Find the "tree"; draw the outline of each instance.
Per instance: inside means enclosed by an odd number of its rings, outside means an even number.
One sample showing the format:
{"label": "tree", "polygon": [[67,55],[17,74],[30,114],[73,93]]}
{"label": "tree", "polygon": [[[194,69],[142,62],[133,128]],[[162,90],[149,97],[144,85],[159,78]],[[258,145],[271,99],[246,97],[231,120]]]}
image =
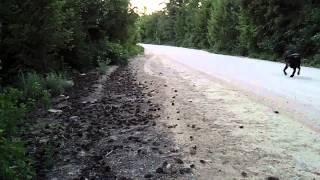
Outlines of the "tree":
{"label": "tree", "polygon": [[239,32],[235,27],[237,27],[239,22],[238,20],[239,12],[239,6],[236,1],[226,0],[216,0],[213,4],[213,10],[209,22],[208,31],[209,29],[209,41],[211,46],[214,50],[231,53],[237,46],[238,42]]}
{"label": "tree", "polygon": [[[298,52],[311,59],[309,64],[317,64],[319,55],[320,43],[320,2],[313,0],[294,0],[290,1],[274,0],[238,0],[234,1],[230,0],[170,0],[165,10],[152,15],[147,22],[149,25],[142,33],[142,40],[149,40],[146,42],[168,43],[168,38],[159,37],[158,34],[170,34],[170,42],[174,41],[176,46],[180,46],[207,49],[222,53],[245,55],[260,58],[275,60],[281,57],[284,52],[288,49]],[[148,34],[143,34],[143,32],[153,32],[153,37]],[[143,19],[148,19],[148,16],[144,16]],[[152,23],[153,20],[158,23]],[[161,23],[157,22],[161,19]]]}
{"label": "tree", "polygon": [[2,64],[1,76],[11,77],[19,72],[25,71],[31,69],[41,72],[46,72],[63,68],[66,64],[75,68],[86,68],[91,67],[97,64],[96,60],[100,53],[106,49],[108,42],[118,43],[124,46],[129,46],[129,44],[135,44],[137,40],[136,24],[135,23],[138,16],[129,7],[129,0],[119,0],[115,1],[111,0],[49,0],[45,1],[39,0],[28,0],[24,1],[14,0],[2,0],[0,3],[0,57]]}

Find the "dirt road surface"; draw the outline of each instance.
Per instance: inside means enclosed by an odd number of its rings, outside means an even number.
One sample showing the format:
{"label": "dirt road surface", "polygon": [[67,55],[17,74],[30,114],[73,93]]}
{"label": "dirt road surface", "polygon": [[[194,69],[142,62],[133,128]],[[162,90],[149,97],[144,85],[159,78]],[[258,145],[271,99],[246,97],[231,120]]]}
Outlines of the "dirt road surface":
{"label": "dirt road surface", "polygon": [[[290,78],[283,73],[284,64],[282,63],[252,59],[244,57],[240,57],[221,55],[209,53],[205,51],[167,46],[143,45],[147,52],[162,56],[185,65],[202,72],[208,75],[219,79],[234,85],[239,89],[240,88],[250,91],[250,93],[269,99],[273,97],[277,104],[281,103],[290,108],[295,114],[300,116],[303,123],[320,132],[320,69],[306,67],[302,67],[301,75]],[[288,74],[291,74],[292,69],[288,70]]]}
{"label": "dirt road surface", "polygon": [[[111,67],[105,76],[93,71],[86,74],[74,73],[73,78],[75,86],[60,96],[53,98],[51,111],[43,107],[29,114],[27,130],[23,134],[29,153],[34,159],[33,164],[37,173],[37,179],[61,180],[59,179],[74,180],[90,179],[113,180],[167,179],[190,180],[272,179],[320,179],[320,153],[319,132],[315,125],[316,119],[309,121],[308,117],[315,117],[313,113],[305,115],[299,111],[298,105],[289,106],[286,102],[295,102],[285,97],[273,96],[273,93],[254,93],[254,88],[247,88],[227,75],[222,78],[183,63],[183,59],[177,58],[185,56],[189,58],[197,57],[197,51],[184,49],[182,54],[167,47],[159,47],[161,51],[152,45],[153,49],[146,47],[145,54],[133,59],[127,67]],[[306,93],[311,90],[306,87]],[[308,103],[312,106],[318,103]]]}
{"label": "dirt road surface", "polygon": [[137,73],[137,80],[141,82],[148,81],[150,88],[157,89],[151,98],[152,102],[162,105],[162,113],[159,119],[157,128],[161,132],[167,132],[178,148],[182,150],[182,154],[184,161],[194,167],[193,172],[196,179],[264,179],[268,178],[281,179],[320,179],[320,139],[319,132],[304,122],[304,113],[295,112],[286,102],[292,100],[272,96],[268,97],[253,93],[249,90],[243,88],[237,84],[189,66],[179,60],[172,58],[167,53],[172,51],[163,49],[161,53],[155,50],[156,46],[150,46],[144,45],[146,49],[145,55],[134,60],[131,65]]}

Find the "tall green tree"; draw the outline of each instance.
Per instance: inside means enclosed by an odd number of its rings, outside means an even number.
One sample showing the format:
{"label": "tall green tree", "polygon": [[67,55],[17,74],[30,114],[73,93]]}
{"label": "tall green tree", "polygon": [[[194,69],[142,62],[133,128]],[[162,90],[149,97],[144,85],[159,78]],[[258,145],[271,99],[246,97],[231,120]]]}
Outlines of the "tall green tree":
{"label": "tall green tree", "polygon": [[237,47],[239,34],[237,27],[239,23],[238,19],[239,13],[239,4],[237,4],[237,1],[227,0],[215,0],[213,3],[213,8],[211,16],[208,24],[209,36],[208,34],[210,44],[215,50],[223,52],[232,52]]}

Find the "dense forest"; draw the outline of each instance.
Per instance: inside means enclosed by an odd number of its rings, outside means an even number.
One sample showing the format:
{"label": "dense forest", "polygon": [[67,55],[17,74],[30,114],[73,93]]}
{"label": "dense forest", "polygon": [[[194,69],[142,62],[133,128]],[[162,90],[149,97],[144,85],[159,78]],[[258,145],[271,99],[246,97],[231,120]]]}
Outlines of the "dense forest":
{"label": "dense forest", "polygon": [[146,43],[164,44],[203,49],[209,50],[218,53],[238,55],[273,60],[280,60],[284,52],[288,50],[301,53],[305,59],[304,64],[314,66],[320,66],[320,1],[312,0],[294,0],[290,1],[276,0],[170,0],[165,10],[149,15],[144,15],[140,20],[141,40]]}
{"label": "dense forest", "polygon": [[30,69],[46,72],[53,70],[63,69],[63,65],[67,65],[77,69],[93,67],[97,64],[97,59],[109,59],[122,61],[120,59],[112,57],[115,52],[111,50],[120,51],[130,50],[128,46],[135,44],[135,23],[137,16],[133,10],[128,9],[129,0],[123,0],[113,1],[109,0],[103,1],[76,0],[22,1],[13,1],[5,0],[0,2],[0,56],[2,69],[1,76],[6,77],[12,73],[19,71],[24,71]]}
{"label": "dense forest", "polygon": [[127,63],[128,58],[138,53],[142,49],[136,46],[137,36],[136,20],[138,16],[130,5],[128,0],[28,0],[24,1],[16,0],[0,0],[0,7],[0,153],[0,179],[33,179],[35,175],[32,162],[32,157],[27,156],[23,141],[19,138],[26,114],[40,104],[50,107],[50,100],[52,96],[61,94],[69,87],[74,86],[69,74],[75,72],[83,72],[95,68],[105,71],[109,63],[122,65]]}

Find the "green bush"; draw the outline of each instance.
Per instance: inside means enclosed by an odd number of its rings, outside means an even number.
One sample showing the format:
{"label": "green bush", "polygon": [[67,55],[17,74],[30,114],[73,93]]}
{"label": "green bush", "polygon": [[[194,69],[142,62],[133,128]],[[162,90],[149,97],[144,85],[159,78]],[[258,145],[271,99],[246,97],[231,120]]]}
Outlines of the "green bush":
{"label": "green bush", "polygon": [[117,43],[109,42],[108,41],[106,48],[108,56],[111,60],[111,63],[121,65],[126,65],[128,63],[129,53],[127,49],[122,45]]}
{"label": "green bush", "polygon": [[99,42],[96,46],[95,59],[98,66],[99,68],[101,64],[102,65],[106,65],[106,66],[111,63],[112,59],[111,61],[110,53],[111,54],[108,49],[107,44],[109,43],[108,40],[105,39],[105,40]]}
{"label": "green bush", "polygon": [[81,44],[79,48],[78,49],[78,60],[75,60],[74,64],[75,64],[74,66],[81,70],[86,70],[91,69],[97,66],[97,57],[99,56],[98,51],[99,53],[99,45],[95,43],[87,43],[85,44]]}
{"label": "green bush", "polygon": [[25,75],[23,73],[21,76],[21,88],[23,92],[22,98],[25,102],[28,108],[33,108],[36,102],[39,101],[45,105],[48,108],[51,104],[51,96],[50,92],[46,89],[47,84],[46,79],[44,79],[41,75],[36,73],[37,72],[30,72]]}
{"label": "green bush", "polygon": [[129,53],[127,47],[124,46],[118,43],[111,42],[106,39],[91,44],[85,47],[80,51],[81,53],[81,58],[80,62],[87,62],[87,68],[89,67],[95,66],[99,68],[106,65],[110,64],[110,63],[119,65],[123,65],[127,64],[127,61],[129,57]]}
{"label": "green bush", "polygon": [[44,145],[44,156],[45,160],[44,164],[47,169],[51,169],[54,165],[54,146],[53,146],[51,141],[48,142],[48,143]]}
{"label": "green bush", "polygon": [[145,50],[141,46],[128,44],[129,45],[123,45],[116,43],[105,41],[99,45],[97,56],[97,62],[98,66],[97,68],[100,73],[105,73],[111,63],[113,64],[120,65],[125,65],[128,63],[128,59],[141,53]]}
{"label": "green bush", "polygon": [[25,115],[27,109],[25,104],[20,103],[23,94],[22,92],[15,89],[9,89],[4,92],[0,94],[0,129],[4,130],[5,135],[9,135],[7,136],[13,135],[16,131],[16,126],[21,120]]}
{"label": "green bush", "polygon": [[0,179],[30,179],[34,176],[34,172],[31,167],[31,163],[30,160],[25,153],[26,152],[23,145],[20,140],[15,138],[17,131],[17,125],[21,123],[27,111],[27,106],[21,102],[24,93],[15,89],[8,89],[0,94],[0,156]]}
{"label": "green bush", "polygon": [[141,54],[143,54],[144,50],[145,49],[141,46],[137,45],[128,45],[127,48],[129,53],[129,57],[131,57]]}
{"label": "green bush", "polygon": [[108,64],[125,65],[128,63],[128,59],[142,52],[143,52],[143,48],[139,46],[128,43],[123,44],[119,43],[111,42],[106,38],[95,42],[93,42],[82,45],[78,48],[79,57],[76,65],[79,69],[85,70],[97,67],[100,72],[100,70],[104,71],[105,68]]}
{"label": "green bush", "polygon": [[50,72],[52,69],[57,70],[61,70],[67,65],[81,70],[90,68],[94,68],[97,64],[95,56],[92,56],[97,42],[107,39],[124,44],[129,43],[134,44],[137,35],[135,21],[138,16],[130,6],[128,0],[107,1],[69,0],[29,1],[15,1],[5,0],[0,2],[0,45],[1,49],[0,58],[5,65],[0,71],[1,77],[9,78],[18,73],[18,67],[23,70],[32,69],[44,72]]}
{"label": "green bush", "polygon": [[144,52],[144,51],[143,47],[136,45],[129,44],[123,45],[118,43],[110,42],[106,42],[106,47],[105,45],[102,49],[101,47],[101,52],[98,57],[102,62],[107,60],[107,63],[109,63],[108,59],[109,60],[110,58],[111,62],[110,63],[118,65],[125,65],[128,63],[128,59],[139,54]]}
{"label": "green bush", "polygon": [[41,75],[34,72],[30,72],[25,75],[23,74],[21,75],[22,87],[24,94],[25,97],[30,98],[37,100],[43,97],[44,93],[45,85],[45,81]]}
{"label": "green bush", "polygon": [[98,60],[98,65],[97,70],[98,68],[99,73],[104,74],[105,74],[109,67],[110,61],[111,60],[102,61],[104,60]]}
{"label": "green bush", "polygon": [[0,165],[0,179],[15,180],[24,179],[28,180],[29,179],[33,179],[34,175],[35,177],[35,172],[32,168],[32,164],[30,158],[26,155],[26,151],[22,142],[21,141],[16,139],[10,140],[6,138],[1,134],[1,129],[0,132]]}
{"label": "green bush", "polygon": [[46,89],[48,89],[51,94],[56,95],[60,94],[65,92],[65,90],[73,86],[73,81],[67,79],[66,76],[60,73],[49,73],[46,78],[45,81],[45,85]]}
{"label": "green bush", "polygon": [[316,55],[309,59],[305,60],[306,61],[305,64],[311,66],[315,67],[320,68],[320,54],[316,54]]}
{"label": "green bush", "polygon": [[30,73],[25,74],[27,75],[22,74],[21,77],[21,88],[23,91],[23,96],[25,100],[26,98],[28,103],[29,103],[33,101],[39,101],[39,100],[47,106],[50,105],[50,100],[51,94],[53,95],[57,95],[65,92],[66,89],[72,87],[73,85],[73,81],[67,79],[66,76],[60,73],[55,73],[53,72],[46,75],[46,78],[43,78],[42,75],[32,72]]}

